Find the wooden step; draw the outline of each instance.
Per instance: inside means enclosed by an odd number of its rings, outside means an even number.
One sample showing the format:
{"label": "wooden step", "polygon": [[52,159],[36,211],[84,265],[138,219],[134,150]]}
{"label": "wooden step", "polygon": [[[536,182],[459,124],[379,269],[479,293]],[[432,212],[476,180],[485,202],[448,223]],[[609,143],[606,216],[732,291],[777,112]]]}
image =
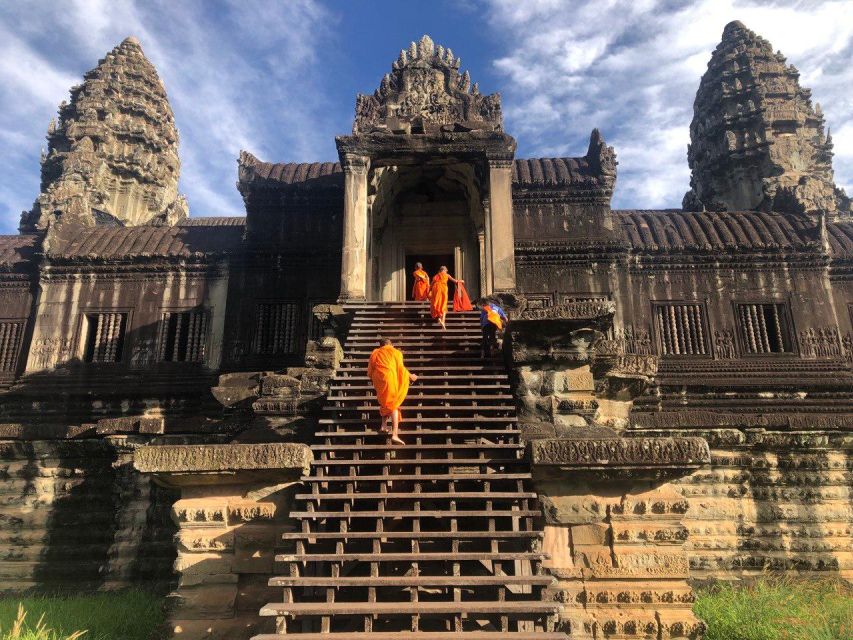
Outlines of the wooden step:
{"label": "wooden step", "polygon": [[[518,420],[517,416],[460,416],[456,417],[425,417],[417,418],[418,424],[442,423],[452,428],[454,424],[477,423],[487,424],[492,423],[505,423],[516,424]],[[332,424],[338,425],[353,424],[364,424],[366,420],[359,418],[321,418],[318,422],[325,425]],[[375,422],[379,416],[370,417],[370,422]],[[371,409],[374,413],[378,407],[372,407]],[[404,419],[404,423],[414,421]]]}
{"label": "wooden step", "polygon": [[[521,437],[521,431],[514,429],[461,429],[447,428],[425,429],[405,429],[405,421],[400,433],[413,437],[428,437],[432,438],[453,437]],[[384,438],[388,436],[374,428],[360,431],[315,431],[315,437],[322,439]]]}
{"label": "wooden step", "polygon": [[[415,387],[419,391],[430,391],[434,390],[439,391],[465,391],[476,390],[483,393],[491,391],[502,391],[510,389],[510,385],[506,383],[495,383],[487,385],[478,383],[462,384],[442,384],[438,383],[430,384],[433,379],[425,377],[421,379],[420,375]],[[364,392],[369,394],[373,394],[375,388],[370,384],[353,384],[347,385],[336,383],[330,384],[330,392],[339,392],[343,391],[354,392]],[[335,396],[329,396],[330,400]]]}
{"label": "wooden step", "polygon": [[[405,447],[408,451],[447,450],[484,450],[509,449],[520,450],[524,449],[525,445],[515,443],[507,444],[479,443],[471,444],[410,444]],[[341,444],[323,445],[318,444],[310,446],[312,451],[387,451],[399,452],[402,447],[392,444],[348,445]]]}
{"label": "wooden step", "polygon": [[333,562],[337,563],[354,562],[372,563],[405,562],[426,563],[430,562],[495,561],[540,560],[547,559],[547,554],[536,552],[514,552],[458,552],[450,553],[446,552],[430,553],[417,552],[413,553],[367,553],[293,554],[278,554],[274,557],[276,562],[292,563],[311,562]]}
{"label": "wooden step", "polygon": [[399,531],[395,530],[378,532],[372,531],[320,532],[287,532],[282,534],[281,540],[346,540],[369,539],[402,539],[406,540],[465,539],[530,539],[541,538],[545,535],[539,531],[416,531]]}
{"label": "wooden step", "polygon": [[369,511],[292,511],[289,516],[300,519],[362,519],[366,518],[381,519],[424,518],[482,518],[533,517],[541,515],[541,511],[537,510],[506,509],[472,510],[389,510],[379,511],[375,510]]}
{"label": "wooden step", "polygon": [[[464,466],[468,467],[477,466],[496,466],[528,464],[527,460],[523,458],[502,458],[490,457],[481,459],[477,458],[455,459],[446,458],[438,459],[386,459],[354,460],[350,459],[330,460],[312,460],[311,465],[317,467],[344,466],[350,467],[371,466]],[[399,446],[400,451],[404,451],[407,446]]]}
{"label": "wooden step", "polygon": [[345,632],[289,633],[285,635],[273,634],[264,634],[253,636],[251,640],[458,640],[570,640],[567,634],[555,632],[549,632],[477,631],[429,632],[396,631],[394,632]]}
{"label": "wooden step", "polygon": [[549,575],[527,576],[421,576],[337,577],[276,577],[270,578],[268,584],[273,587],[418,587],[429,586],[464,587],[515,585],[548,586],[555,583],[555,578]]}
{"label": "wooden step", "polygon": [[561,609],[561,604],[554,602],[526,601],[488,601],[436,602],[422,602],[388,603],[379,602],[331,603],[269,603],[261,609],[260,616],[274,616],[297,615],[305,616],[393,614],[397,613],[417,615],[432,614],[476,613],[489,614],[517,614],[556,613]]}
{"label": "wooden step", "polygon": [[[473,401],[486,399],[493,400],[514,400],[514,396],[510,394],[500,393],[490,390],[481,389],[479,393],[473,393],[463,394],[459,393],[453,394],[430,394],[421,392],[416,388],[411,387],[407,396],[407,401],[415,399],[421,400],[460,401]],[[338,395],[331,395],[327,397],[327,401],[332,402],[350,402],[357,401],[368,402],[376,400],[376,395],[372,394],[346,396]]]}
{"label": "wooden step", "polygon": [[[486,411],[492,412],[497,411],[515,411],[515,405],[509,402],[505,404],[485,405],[465,405],[453,406],[431,405],[419,405],[405,404],[401,407],[404,417],[409,416],[409,421],[412,421],[411,414],[415,414],[425,412],[445,412],[452,411],[457,412],[464,411],[475,413]],[[339,407],[329,406],[325,406],[321,409],[325,412],[349,413],[356,412],[377,412],[379,409],[378,405],[372,404],[368,405],[362,404],[360,405]]]}
{"label": "wooden step", "polygon": [[483,492],[414,492],[392,493],[370,492],[336,493],[327,493],[311,494],[301,493],[296,495],[296,499],[309,500],[351,500],[355,501],[388,499],[411,500],[436,499],[444,500],[465,499],[480,499],[484,500],[501,499],[537,499],[538,494],[530,492],[501,492],[485,491]]}
{"label": "wooden step", "polygon": [[353,482],[413,481],[438,482],[485,481],[497,481],[532,480],[532,473],[452,473],[450,474],[412,474],[370,475],[352,475],[310,476],[302,477],[299,481],[307,483]]}

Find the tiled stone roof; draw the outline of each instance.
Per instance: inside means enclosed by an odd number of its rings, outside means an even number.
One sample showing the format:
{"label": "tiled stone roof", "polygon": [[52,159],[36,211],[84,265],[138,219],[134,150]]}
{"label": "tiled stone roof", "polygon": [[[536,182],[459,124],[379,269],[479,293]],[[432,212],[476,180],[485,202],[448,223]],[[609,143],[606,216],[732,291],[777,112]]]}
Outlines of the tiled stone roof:
{"label": "tiled stone roof", "polygon": [[94,227],[72,226],[63,228],[51,243],[49,257],[55,259],[87,259],[109,260],[150,257],[185,258],[227,253],[238,248],[241,244],[244,230],[244,218],[196,218],[177,226],[154,226],[150,225],[133,227],[99,226]]}
{"label": "tiled stone roof", "polygon": [[23,234],[21,235],[0,235],[0,271],[8,271],[17,269],[31,261],[39,245],[39,235],[31,234]]}
{"label": "tiled stone roof", "polygon": [[636,249],[653,251],[690,250],[710,251],[739,250],[792,250],[803,249],[817,241],[819,232],[813,222],[805,216],[754,211],[728,212],[687,212],[680,210],[622,210],[614,212],[624,229],[631,245]]}
{"label": "tiled stone roof", "polygon": [[828,236],[830,247],[834,257],[853,259],[853,221],[841,221],[827,224]]}
{"label": "tiled stone roof", "polygon": [[[579,186],[598,187],[601,181],[601,176],[585,157],[573,158],[555,158],[519,159],[514,161],[512,176],[514,186],[521,188],[555,188],[571,186]],[[246,152],[241,158],[240,173],[240,184],[275,184],[294,185],[329,176],[342,176],[343,172],[340,163],[273,163],[263,162]]]}

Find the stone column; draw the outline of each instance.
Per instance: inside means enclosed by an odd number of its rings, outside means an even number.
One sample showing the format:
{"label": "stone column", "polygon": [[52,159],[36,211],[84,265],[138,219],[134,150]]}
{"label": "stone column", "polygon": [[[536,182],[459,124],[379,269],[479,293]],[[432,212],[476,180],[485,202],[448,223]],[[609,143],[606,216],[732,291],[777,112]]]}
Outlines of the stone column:
{"label": "stone column", "polygon": [[369,158],[345,152],[341,158],[345,183],[342,259],[340,302],[366,300],[368,263],[367,246],[368,233],[367,228],[367,177],[369,166]]}
{"label": "stone column", "polygon": [[512,159],[489,159],[489,197],[490,205],[488,222],[492,269],[492,290],[496,292],[507,291],[514,291],[516,286],[514,252],[514,237],[512,203]]}

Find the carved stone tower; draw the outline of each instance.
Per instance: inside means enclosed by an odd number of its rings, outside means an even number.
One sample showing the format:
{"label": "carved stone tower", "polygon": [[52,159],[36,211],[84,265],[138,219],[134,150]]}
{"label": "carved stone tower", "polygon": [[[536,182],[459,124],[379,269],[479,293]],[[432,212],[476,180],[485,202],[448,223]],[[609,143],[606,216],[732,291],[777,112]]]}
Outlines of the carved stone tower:
{"label": "carved stone tower", "polygon": [[812,106],[810,89],[800,87],[798,70],[780,53],[774,52],[769,42],[736,21],[728,24],[701,80],[694,104],[694,117],[690,125],[691,143],[688,149],[688,160],[692,171],[691,190],[685,195],[683,206],[686,210],[770,210],[808,213],[849,211],[850,201],[833,181],[831,136],[824,133],[824,119],[819,105]]}
{"label": "carved stone tower", "polygon": [[51,122],[48,131],[48,150],[42,161],[41,191],[31,211],[22,213],[21,230],[45,229],[56,220],[70,221],[86,225],[107,224],[130,226],[156,222],[172,224],[187,216],[187,201],[177,192],[180,167],[178,152],[178,134],[164,87],[153,65],[147,60],[137,39],[129,37],[105,56],[95,68],[85,74],[83,83],[72,88],[70,102],[60,104],[58,122]]}

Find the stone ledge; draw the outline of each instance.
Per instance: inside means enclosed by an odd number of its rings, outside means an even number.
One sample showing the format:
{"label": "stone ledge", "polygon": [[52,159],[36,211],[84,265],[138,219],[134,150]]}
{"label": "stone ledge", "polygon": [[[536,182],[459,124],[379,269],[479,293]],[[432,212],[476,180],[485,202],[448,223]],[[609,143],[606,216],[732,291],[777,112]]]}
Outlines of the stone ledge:
{"label": "stone ledge", "polygon": [[669,437],[588,438],[550,438],[531,441],[528,445],[528,454],[533,467],[565,467],[581,470],[648,469],[676,469],[697,468],[710,463],[710,453],[708,445],[704,439],[696,437],[673,438]]}
{"label": "stone ledge", "polygon": [[171,445],[142,447],[136,451],[134,458],[134,468],[142,473],[174,474],[214,473],[219,474],[246,471],[296,471],[307,474],[313,457],[308,446],[300,443],[265,443],[261,444]]}

